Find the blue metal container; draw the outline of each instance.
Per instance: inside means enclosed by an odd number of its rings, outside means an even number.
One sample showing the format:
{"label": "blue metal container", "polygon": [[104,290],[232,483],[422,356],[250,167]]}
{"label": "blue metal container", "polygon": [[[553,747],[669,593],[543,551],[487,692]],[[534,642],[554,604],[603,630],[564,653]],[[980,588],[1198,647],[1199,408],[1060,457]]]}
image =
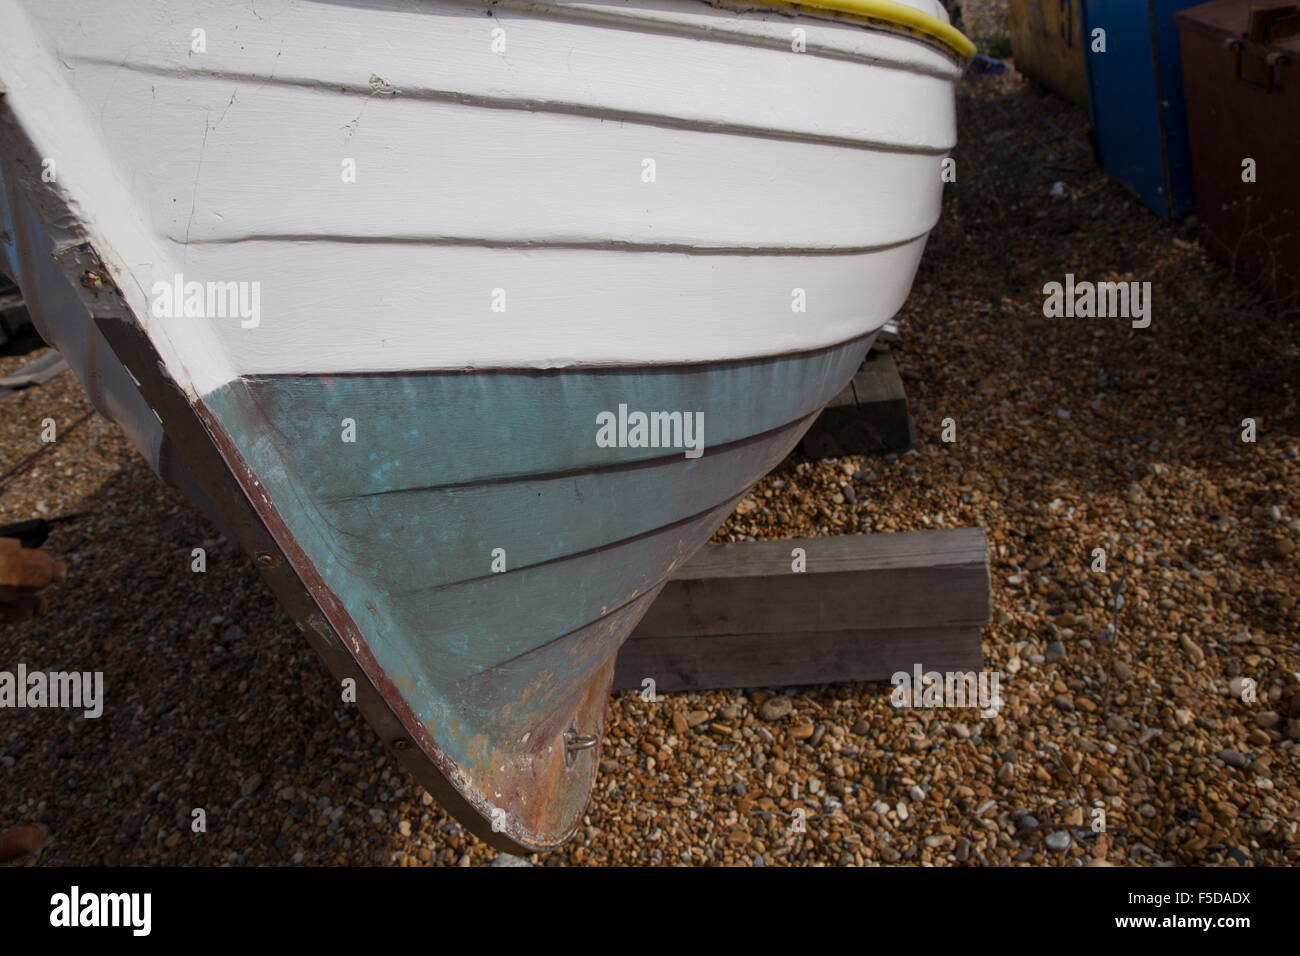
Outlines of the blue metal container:
{"label": "blue metal container", "polygon": [[[1172,15],[1203,0],[1084,0],[1081,12],[1090,113],[1101,164],[1110,175],[1137,195],[1148,206],[1164,217],[1190,215],[1195,208],[1178,31],[1173,22]],[[1104,52],[1099,41],[1098,30],[1104,30]]]}

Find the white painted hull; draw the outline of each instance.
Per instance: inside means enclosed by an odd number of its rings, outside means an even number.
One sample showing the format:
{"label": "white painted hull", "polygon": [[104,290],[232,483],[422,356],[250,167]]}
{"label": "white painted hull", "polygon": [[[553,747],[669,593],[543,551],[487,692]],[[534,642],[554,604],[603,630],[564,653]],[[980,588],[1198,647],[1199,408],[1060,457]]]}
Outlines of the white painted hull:
{"label": "white painted hull", "polygon": [[[104,240],[110,269],[164,353],[174,354],[198,396],[244,373],[646,364],[754,357],[828,346],[876,329],[901,305],[941,200],[940,162],[954,141],[953,82],[960,70],[946,54],[913,40],[841,23],[760,12],[742,17],[687,0],[655,4],[495,4],[489,17],[482,5],[285,2],[243,7],[220,2],[5,0],[3,49],[10,104],[41,157],[55,160],[58,189],[82,217],[70,228]],[[187,282],[259,282],[261,315],[255,330],[229,319],[150,318],[151,293],[180,274]],[[789,35],[792,22],[807,31],[807,53],[791,53]],[[191,51],[193,29],[205,30],[206,53]],[[492,52],[493,30],[504,30],[505,52]],[[356,182],[344,182],[344,161],[355,161]],[[794,311],[795,289],[803,290],[807,311]],[[654,183],[644,181],[644,160],[654,160]]]}

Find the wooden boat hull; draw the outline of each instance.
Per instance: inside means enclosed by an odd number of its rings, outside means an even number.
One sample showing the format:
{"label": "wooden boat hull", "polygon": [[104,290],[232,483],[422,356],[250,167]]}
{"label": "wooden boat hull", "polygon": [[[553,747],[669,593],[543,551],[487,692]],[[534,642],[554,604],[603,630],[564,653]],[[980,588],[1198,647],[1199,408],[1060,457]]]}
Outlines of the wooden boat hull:
{"label": "wooden boat hull", "polygon": [[[484,839],[515,850],[548,849],[577,828],[597,766],[615,653],[674,568],[708,538],[750,486],[781,459],[858,366],[877,330],[901,305],[940,205],[940,163],[953,141],[952,58],[915,38],[787,13],[732,13],[685,0],[637,3],[292,2],[236,12],[224,4],[0,0],[11,34],[0,42],[4,183],[16,240],[7,258],[34,295],[37,323],[161,474],[182,486],[240,541],[338,677],[356,681],[360,705],[406,766]],[[657,442],[638,430],[635,414],[660,414]],[[791,23],[807,34],[813,53],[789,51]],[[207,30],[203,53],[188,46],[192,28]],[[491,47],[503,29],[509,55]]]}

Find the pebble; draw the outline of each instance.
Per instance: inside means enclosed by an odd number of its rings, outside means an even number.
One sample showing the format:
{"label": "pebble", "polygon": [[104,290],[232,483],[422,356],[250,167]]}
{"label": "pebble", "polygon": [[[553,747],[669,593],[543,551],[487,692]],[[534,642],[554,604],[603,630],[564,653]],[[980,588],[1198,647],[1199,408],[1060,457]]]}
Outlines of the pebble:
{"label": "pebble", "polygon": [[790,715],[793,710],[793,704],[790,696],[778,695],[769,698],[763,702],[759,709],[759,716],[764,720],[769,722],[778,720]]}
{"label": "pebble", "polygon": [[1275,728],[1281,723],[1282,719],[1281,715],[1273,711],[1264,711],[1256,715],[1255,722],[1258,727],[1265,730],[1270,730]]}
{"label": "pebble", "polygon": [[1246,766],[1248,762],[1247,758],[1239,752],[1229,748],[1221,750],[1218,754],[1219,759],[1230,766],[1238,768],[1242,768]]}
{"label": "pebble", "polygon": [[1066,650],[1064,644],[1059,641],[1053,641],[1047,646],[1045,654],[1045,661],[1051,663],[1066,657]]}
{"label": "pebble", "polygon": [[1044,841],[1045,845],[1050,849],[1056,851],[1063,851],[1068,849],[1073,842],[1070,834],[1064,831],[1055,831],[1045,836]]}

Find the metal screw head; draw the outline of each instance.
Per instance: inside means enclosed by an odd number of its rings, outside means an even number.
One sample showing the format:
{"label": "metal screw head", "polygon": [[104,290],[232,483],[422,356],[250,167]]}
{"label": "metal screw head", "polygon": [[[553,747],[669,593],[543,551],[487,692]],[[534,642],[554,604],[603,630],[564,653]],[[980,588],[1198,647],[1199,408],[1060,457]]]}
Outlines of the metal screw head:
{"label": "metal screw head", "polygon": [[397,738],[390,743],[393,750],[400,753],[408,750],[411,745],[409,740],[406,738]]}
{"label": "metal screw head", "polygon": [[280,563],[278,558],[274,555],[265,551],[260,551],[255,554],[255,563],[258,568],[263,569],[271,569],[277,567]]}

